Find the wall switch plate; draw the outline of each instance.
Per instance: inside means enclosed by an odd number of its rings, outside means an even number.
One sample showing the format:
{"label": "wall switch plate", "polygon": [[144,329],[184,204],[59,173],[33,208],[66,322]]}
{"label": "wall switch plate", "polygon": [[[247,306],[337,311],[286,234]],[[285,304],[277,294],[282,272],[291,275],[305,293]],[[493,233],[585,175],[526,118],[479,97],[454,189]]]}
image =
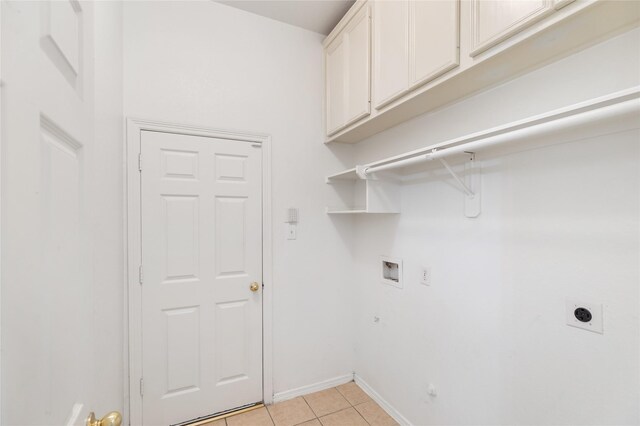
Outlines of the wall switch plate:
{"label": "wall switch plate", "polygon": [[591,331],[596,333],[603,334],[603,313],[602,304],[588,303],[572,299],[566,299],[566,321],[567,325]]}
{"label": "wall switch plate", "polygon": [[424,265],[421,269],[420,280],[421,285],[430,286],[431,284],[431,268],[429,267],[424,267]]}
{"label": "wall switch plate", "polygon": [[297,238],[297,227],[295,224],[289,223],[287,226],[287,233],[286,233],[288,241],[289,240],[296,240]]}

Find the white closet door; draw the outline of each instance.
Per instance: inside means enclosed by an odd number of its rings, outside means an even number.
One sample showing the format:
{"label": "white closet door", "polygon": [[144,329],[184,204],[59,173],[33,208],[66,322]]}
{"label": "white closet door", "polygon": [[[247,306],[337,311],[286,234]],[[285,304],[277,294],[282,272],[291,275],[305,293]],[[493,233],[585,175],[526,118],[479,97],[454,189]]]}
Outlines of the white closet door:
{"label": "white closet door", "polygon": [[406,92],[409,86],[408,57],[408,0],[400,1],[378,1],[374,3],[374,86],[373,90],[375,107],[379,109],[400,96]]}
{"label": "white closet door", "polygon": [[371,43],[369,6],[364,6],[352,19],[345,29],[344,34],[347,54],[346,58],[346,126],[370,114],[370,47]]}
{"label": "white closet door", "polygon": [[433,0],[431,1],[413,1],[409,2],[410,34],[410,83],[412,87],[416,87],[429,81],[458,66],[459,62],[459,0]]}
{"label": "white closet door", "polygon": [[346,122],[345,97],[345,85],[346,81],[345,68],[345,47],[344,38],[340,35],[327,47],[325,55],[325,64],[326,80],[325,84],[326,90],[326,121],[327,135],[331,135],[343,127]]}
{"label": "white closet door", "polygon": [[174,424],[262,400],[262,288],[251,291],[251,282],[262,283],[261,150],[249,143],[203,137],[143,131],[141,141],[142,163],[142,253],[144,277],[142,287],[143,421],[146,425]]}
{"label": "white closet door", "polygon": [[471,0],[471,24],[472,40],[471,55],[474,56],[501,42],[547,15],[553,12],[553,0]]}

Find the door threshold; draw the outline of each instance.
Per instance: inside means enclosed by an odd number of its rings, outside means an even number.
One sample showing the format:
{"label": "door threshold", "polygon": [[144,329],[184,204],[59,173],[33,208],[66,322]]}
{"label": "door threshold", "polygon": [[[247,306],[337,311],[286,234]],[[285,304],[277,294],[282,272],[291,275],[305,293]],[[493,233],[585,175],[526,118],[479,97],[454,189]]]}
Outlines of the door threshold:
{"label": "door threshold", "polygon": [[210,416],[201,417],[196,419],[180,423],[171,426],[200,426],[217,420],[222,419],[254,410],[264,407],[264,403],[260,402],[243,406],[229,410],[217,413]]}

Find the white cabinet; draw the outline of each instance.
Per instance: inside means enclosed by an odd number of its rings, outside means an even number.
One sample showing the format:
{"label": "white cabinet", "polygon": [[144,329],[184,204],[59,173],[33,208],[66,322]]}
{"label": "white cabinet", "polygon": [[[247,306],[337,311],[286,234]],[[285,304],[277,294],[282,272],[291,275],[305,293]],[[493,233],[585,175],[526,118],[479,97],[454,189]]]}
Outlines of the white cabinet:
{"label": "white cabinet", "polygon": [[576,0],[553,0],[555,9],[558,10],[571,3]]}
{"label": "white cabinet", "polygon": [[379,110],[412,89],[425,83],[450,70],[459,64],[458,42],[459,38],[459,0],[435,0],[431,1],[409,0],[399,1],[379,1],[374,3],[374,42],[373,46],[374,56],[374,106]]}
{"label": "white cabinet", "polygon": [[344,40],[341,36],[333,40],[333,42],[328,45],[325,51],[326,87],[326,116],[327,134],[332,134],[344,126],[346,122],[345,115],[345,80],[344,70],[345,66],[344,49]]}
{"label": "white cabinet", "polygon": [[414,88],[423,84],[454,68],[459,65],[459,0],[434,0],[432,1],[410,1],[409,6],[409,71],[410,87]]}
{"label": "white cabinet", "polygon": [[471,0],[471,48],[470,55],[474,56],[501,42],[546,16],[554,11],[554,0]]}
{"label": "white cabinet", "polygon": [[348,21],[343,30],[325,46],[326,109],[326,120],[327,134],[330,135],[370,114],[370,54],[371,36],[369,6],[364,6]]}
{"label": "white cabinet", "polygon": [[409,0],[404,0],[398,1],[378,1],[374,3],[373,19],[374,23],[374,106],[379,109],[405,93],[408,88],[408,68],[409,64],[408,45],[408,18]]}
{"label": "white cabinet", "polygon": [[347,125],[360,119],[370,113],[370,56],[371,36],[369,7],[365,6],[350,22],[345,29],[344,33],[345,41],[347,47],[346,82],[346,87],[345,92],[347,97],[346,104],[346,119]]}
{"label": "white cabinet", "polygon": [[400,123],[523,73],[543,62],[566,55],[578,48],[609,37],[621,30],[640,26],[640,10],[636,1],[566,0],[355,0],[354,4],[324,42],[326,71],[326,142],[356,143]]}

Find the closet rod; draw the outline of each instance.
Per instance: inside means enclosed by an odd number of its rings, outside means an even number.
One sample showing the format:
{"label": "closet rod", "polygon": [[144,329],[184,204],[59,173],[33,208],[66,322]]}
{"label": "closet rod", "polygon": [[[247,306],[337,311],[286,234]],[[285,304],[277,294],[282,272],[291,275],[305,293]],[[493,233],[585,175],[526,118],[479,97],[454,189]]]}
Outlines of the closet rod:
{"label": "closet rod", "polygon": [[[590,105],[593,109],[577,108],[573,110],[559,112],[555,115],[547,115],[546,121],[534,120],[528,125],[518,126],[514,129],[500,134],[474,140],[467,143],[463,143],[446,148],[434,148],[429,152],[420,154],[407,158],[385,163],[380,165],[360,166],[360,176],[366,178],[367,174],[404,167],[422,162],[429,161],[467,152],[472,152],[521,139],[540,136],[545,134],[609,119],[621,116],[640,112],[640,99],[638,99],[639,91],[637,87],[629,90],[618,93],[619,97],[603,102],[604,106],[598,106],[597,102]],[[619,103],[609,103],[613,100]]]}

